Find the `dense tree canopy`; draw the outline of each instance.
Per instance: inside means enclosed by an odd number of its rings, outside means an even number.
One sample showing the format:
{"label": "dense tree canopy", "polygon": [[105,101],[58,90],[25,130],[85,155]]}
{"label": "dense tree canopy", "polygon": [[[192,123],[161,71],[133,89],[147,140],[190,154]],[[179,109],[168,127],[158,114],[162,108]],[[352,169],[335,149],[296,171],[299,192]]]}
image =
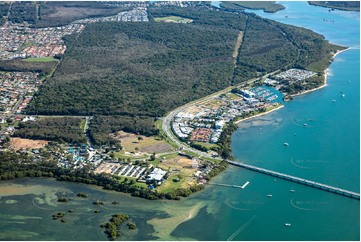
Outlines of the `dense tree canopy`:
{"label": "dense tree canopy", "polygon": [[[276,70],[295,67],[310,69],[320,73],[328,66],[332,53],[341,47],[329,44],[322,36],[306,29],[283,24],[259,17],[254,14],[216,11],[204,6],[183,8],[173,7],[150,7],[149,12],[151,21],[154,17],[177,16],[193,19],[190,24],[148,22],[136,23],[96,23],[88,25],[78,38],[67,36],[65,40],[69,47],[62,61],[52,76],[34,97],[27,110],[29,114],[64,115],[91,115],[114,116],[123,123],[116,121],[118,128],[149,135],[154,133],[154,127],[150,118],[164,116],[169,110],[196,99],[218,91],[226,87]],[[115,128],[101,128],[105,123],[98,120],[91,130],[91,135],[97,143],[110,142],[107,132]],[[232,56],[240,30],[244,33],[236,61]],[[125,116],[131,117],[127,120],[147,120],[140,126],[135,122],[126,121]]]}
{"label": "dense tree canopy", "polygon": [[95,114],[110,115],[118,115],[162,116],[169,110],[190,101],[229,86],[232,78],[233,68],[232,53],[238,33],[237,31],[205,28],[198,26],[191,26],[176,24],[150,22],[152,23],[97,23],[88,26],[78,39],[73,48],[66,53],[64,59],[55,72],[53,76],[41,89],[39,95],[35,96],[29,108],[27,113],[52,114],[91,115]]}
{"label": "dense tree canopy", "polygon": [[84,132],[80,129],[81,118],[71,118],[67,117],[63,118],[53,117],[51,118],[43,118],[36,121],[31,121],[24,123],[20,123],[13,135],[18,137],[34,139],[39,139],[55,141],[59,142],[80,143],[86,143],[86,138]]}

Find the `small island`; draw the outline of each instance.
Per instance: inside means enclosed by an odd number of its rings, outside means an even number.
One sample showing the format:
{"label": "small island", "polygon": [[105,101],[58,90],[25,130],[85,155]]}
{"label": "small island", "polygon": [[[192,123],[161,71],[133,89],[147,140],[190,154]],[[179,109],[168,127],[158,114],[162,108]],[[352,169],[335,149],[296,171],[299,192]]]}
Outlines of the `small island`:
{"label": "small island", "polygon": [[[107,234],[108,238],[111,240],[115,240],[122,235],[120,228],[122,224],[130,218],[128,215],[124,214],[114,214],[109,220],[109,222],[100,225],[101,228],[105,228],[105,229],[104,233]],[[133,222],[128,222],[127,226],[128,226],[129,229],[136,229],[136,224]]]}
{"label": "small island", "polygon": [[89,197],[87,196],[89,195],[83,192],[79,192],[77,195],[77,197],[85,198]]}
{"label": "small island", "polygon": [[58,197],[58,202],[65,203],[69,201],[69,199],[64,197],[60,197],[59,199]]}
{"label": "small island", "polygon": [[65,212],[59,212],[57,213],[52,215],[53,220],[58,220],[59,218],[61,222],[64,223],[67,221],[65,217]]}

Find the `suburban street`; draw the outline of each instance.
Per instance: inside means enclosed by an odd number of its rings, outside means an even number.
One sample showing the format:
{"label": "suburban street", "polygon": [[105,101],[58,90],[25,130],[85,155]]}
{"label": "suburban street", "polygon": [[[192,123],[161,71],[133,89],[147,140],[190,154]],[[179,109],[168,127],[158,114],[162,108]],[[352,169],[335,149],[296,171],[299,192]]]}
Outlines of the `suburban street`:
{"label": "suburban street", "polygon": [[[172,111],[166,116],[162,119],[162,130],[164,131],[171,141],[175,143],[181,150],[185,150],[199,155],[204,157],[209,158],[220,160],[223,160],[219,157],[212,157],[212,155],[208,153],[198,150],[189,146],[183,142],[182,142],[174,135],[172,130],[171,129],[171,122],[177,114],[185,110],[194,105],[209,101],[220,95],[228,92],[232,90],[233,88],[241,86],[241,85],[250,84],[254,83],[258,78],[255,78],[236,86],[232,86],[215,93],[195,101],[189,103],[179,107]],[[263,77],[267,77],[273,74],[277,71],[270,73],[269,73],[263,76]]]}

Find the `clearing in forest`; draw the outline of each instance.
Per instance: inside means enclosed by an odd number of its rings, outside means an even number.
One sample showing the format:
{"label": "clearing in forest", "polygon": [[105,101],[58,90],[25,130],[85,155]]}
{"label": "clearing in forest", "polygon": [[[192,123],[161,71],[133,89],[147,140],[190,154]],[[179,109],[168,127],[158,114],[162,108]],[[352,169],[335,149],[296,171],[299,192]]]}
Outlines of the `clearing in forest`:
{"label": "clearing in forest", "polygon": [[236,42],[235,48],[233,52],[232,56],[234,59],[234,64],[236,64],[237,58],[239,53],[239,49],[242,43],[243,36],[244,32],[242,31],[240,31]]}
{"label": "clearing in forest", "polygon": [[156,22],[160,22],[175,23],[190,23],[194,21],[192,19],[184,18],[177,16],[168,16],[166,17],[162,17],[154,18],[155,23]]}
{"label": "clearing in forest", "polygon": [[15,150],[28,149],[36,149],[41,148],[48,144],[48,141],[42,140],[35,140],[19,138],[11,138],[10,143],[10,147]]}

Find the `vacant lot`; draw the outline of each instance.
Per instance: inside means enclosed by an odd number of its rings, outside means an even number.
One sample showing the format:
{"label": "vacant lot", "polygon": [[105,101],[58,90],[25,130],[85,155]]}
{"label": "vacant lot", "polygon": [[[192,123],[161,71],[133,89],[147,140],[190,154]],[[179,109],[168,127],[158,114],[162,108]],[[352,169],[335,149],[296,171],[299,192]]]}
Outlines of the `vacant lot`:
{"label": "vacant lot", "polygon": [[[182,156],[175,155],[163,160],[157,165],[164,170],[169,171],[169,178],[158,188],[157,188],[159,192],[163,192],[167,193],[177,188],[186,188],[198,184],[194,176],[198,169],[193,165],[199,165],[199,162]],[[177,179],[179,181],[173,181]]]}
{"label": "vacant lot", "polygon": [[96,168],[94,172],[97,174],[103,173],[112,174],[121,167],[121,164],[111,163],[104,163],[102,164],[98,167]]}
{"label": "vacant lot", "polygon": [[19,138],[11,138],[10,143],[10,147],[15,150],[28,149],[36,149],[41,148],[48,144],[48,141],[42,140],[35,140]]}
{"label": "vacant lot", "polygon": [[150,154],[155,153],[161,153],[165,152],[172,151],[172,147],[163,140],[153,137],[148,137],[140,135],[137,135],[121,131],[117,133],[116,138],[119,139],[124,150],[130,152],[141,152]]}

